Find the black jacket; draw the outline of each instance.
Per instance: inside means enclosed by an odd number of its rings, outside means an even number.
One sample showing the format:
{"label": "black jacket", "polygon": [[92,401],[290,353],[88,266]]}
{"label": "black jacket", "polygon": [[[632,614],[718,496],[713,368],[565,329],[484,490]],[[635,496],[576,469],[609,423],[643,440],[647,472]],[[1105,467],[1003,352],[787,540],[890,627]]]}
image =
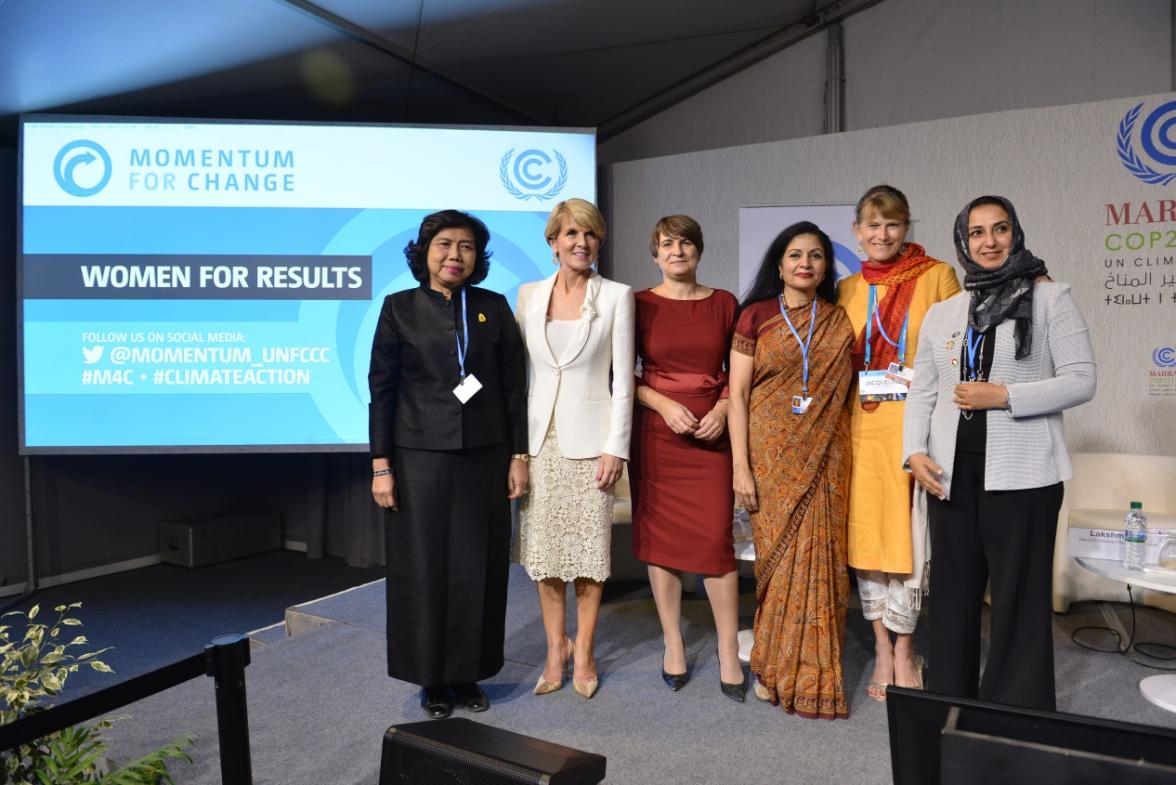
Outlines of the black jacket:
{"label": "black jacket", "polygon": [[526,394],[527,390],[525,349],[515,318],[503,295],[475,287],[466,287],[469,336],[466,373],[474,375],[483,386],[464,406],[452,392],[460,381],[456,339],[461,331],[460,290],[449,300],[425,285],[385,297],[373,342],[369,378],[370,393],[369,430],[372,457],[389,456],[393,446],[434,450],[452,450],[506,443],[512,454],[527,452]]}

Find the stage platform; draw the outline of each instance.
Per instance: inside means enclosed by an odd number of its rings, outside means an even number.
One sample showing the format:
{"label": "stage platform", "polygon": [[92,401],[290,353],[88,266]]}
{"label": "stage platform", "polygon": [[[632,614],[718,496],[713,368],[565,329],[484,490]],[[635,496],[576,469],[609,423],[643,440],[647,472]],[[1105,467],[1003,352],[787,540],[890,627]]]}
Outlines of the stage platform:
{"label": "stage platform", "polygon": [[[671,693],[660,680],[661,634],[648,587],[638,583],[608,583],[598,631],[597,654],[602,683],[594,700],[583,700],[568,687],[539,698],[530,694],[544,659],[544,638],[535,590],[524,572],[515,565],[511,573],[505,668],[484,685],[493,705],[485,714],[455,711],[456,715],[607,756],[609,785],[645,783],[727,785],[789,782],[879,784],[891,782],[885,706],[865,696],[872,650],[872,635],[854,603],[843,661],[851,718],[832,722],[800,719],[749,696],[741,706],[720,695],[713,626],[705,598],[687,595],[683,602],[684,627],[693,678],[681,692]],[[348,784],[377,782],[382,735],[389,725],[422,720],[415,686],[387,678],[384,668],[384,594],[381,580],[289,608],[283,622],[254,632],[252,662],[247,672],[254,783]],[[1176,716],[1147,703],[1136,688],[1141,677],[1157,673],[1119,656],[1080,649],[1070,641],[1070,632],[1080,625],[1105,623],[1103,604],[1082,603],[1054,621],[1059,710],[1176,728]],[[194,765],[172,767],[177,784],[220,782],[212,681],[196,680],[126,708],[132,719],[111,730],[113,756],[124,760],[186,732],[196,738]],[[1140,633],[1144,639],[1174,642],[1176,631],[1171,614],[1139,608]],[[741,610],[749,623],[754,597],[745,590]]]}

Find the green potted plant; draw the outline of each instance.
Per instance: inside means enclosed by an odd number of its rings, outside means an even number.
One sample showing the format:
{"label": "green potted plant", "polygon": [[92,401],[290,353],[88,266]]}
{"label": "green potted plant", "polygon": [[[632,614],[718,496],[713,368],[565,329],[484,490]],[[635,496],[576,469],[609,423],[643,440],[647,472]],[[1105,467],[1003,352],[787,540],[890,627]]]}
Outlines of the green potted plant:
{"label": "green potted plant", "polygon": [[[14,616],[12,623],[0,624],[0,726],[48,708],[43,702],[60,694],[69,675],[84,667],[110,674],[113,670],[98,657],[110,648],[86,651],[90,641],[79,633],[66,642],[68,628],[81,626],[81,621],[70,615],[81,603],[55,606],[56,619],[50,624],[36,621],[41,608],[37,604],[26,612],[14,611],[0,616],[0,622]],[[89,723],[80,724],[13,749],[0,751],[0,785],[77,785],[93,783],[104,785],[150,785],[173,782],[167,766],[169,760],[180,759],[191,762],[187,751],[191,744],[191,738],[183,737],[126,765],[111,770],[106,758],[107,746],[102,733],[123,717],[110,717]]]}

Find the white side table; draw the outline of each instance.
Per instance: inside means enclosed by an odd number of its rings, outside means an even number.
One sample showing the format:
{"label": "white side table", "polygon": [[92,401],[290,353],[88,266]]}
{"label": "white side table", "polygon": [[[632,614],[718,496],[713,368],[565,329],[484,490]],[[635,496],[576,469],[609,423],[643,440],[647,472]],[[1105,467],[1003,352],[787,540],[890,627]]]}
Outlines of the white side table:
{"label": "white side table", "polygon": [[[1084,557],[1076,557],[1075,561],[1083,568],[1097,575],[1132,586],[1154,590],[1167,593],[1176,594],[1176,571],[1154,569],[1130,570],[1123,567],[1119,560]],[[1176,713],[1176,674],[1161,674],[1143,678],[1139,685],[1140,692],[1148,701],[1168,711]]]}

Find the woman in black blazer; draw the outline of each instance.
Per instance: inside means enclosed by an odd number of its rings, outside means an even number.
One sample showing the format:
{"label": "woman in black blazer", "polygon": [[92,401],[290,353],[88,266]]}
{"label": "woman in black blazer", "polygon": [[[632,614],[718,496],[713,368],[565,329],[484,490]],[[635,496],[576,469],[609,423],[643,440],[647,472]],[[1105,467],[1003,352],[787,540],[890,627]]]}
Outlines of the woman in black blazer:
{"label": "woman in black blazer", "polygon": [[386,511],[387,658],[389,676],[421,685],[421,705],[430,718],[448,717],[455,701],[474,711],[484,711],[490,703],[476,682],[494,675],[502,666],[511,525],[509,500],[521,497],[527,486],[526,360],[521,337],[509,305],[502,295],[472,286],[487,277],[489,231],[479,219],[453,209],[427,215],[404,253],[420,287],[386,296],[374,337],[369,379],[371,397],[369,427],[373,472],[372,496]]}

